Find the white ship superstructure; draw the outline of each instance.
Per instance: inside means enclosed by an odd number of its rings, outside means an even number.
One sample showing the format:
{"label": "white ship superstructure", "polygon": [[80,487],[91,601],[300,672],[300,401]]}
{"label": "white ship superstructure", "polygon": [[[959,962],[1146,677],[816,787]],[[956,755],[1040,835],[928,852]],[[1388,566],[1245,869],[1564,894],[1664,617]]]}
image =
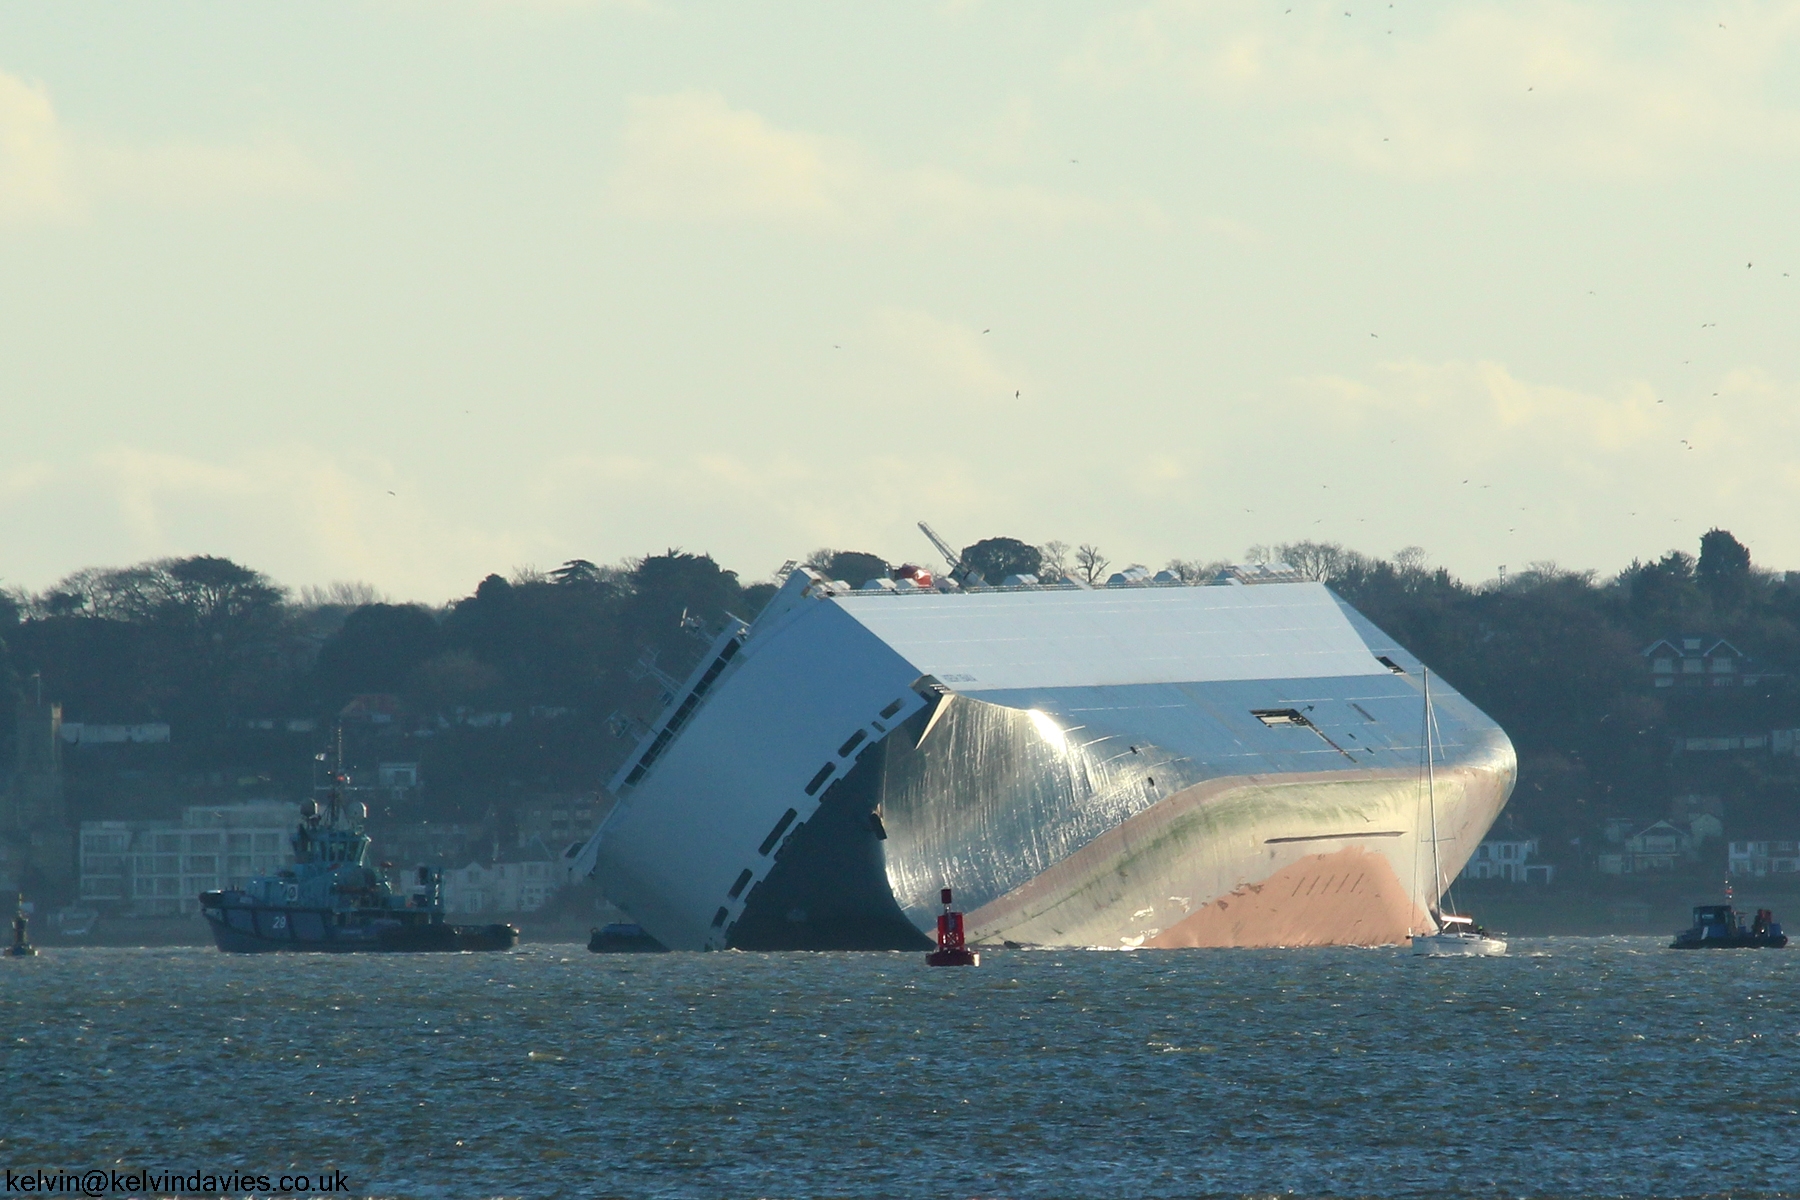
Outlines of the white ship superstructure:
{"label": "white ship superstructure", "polygon": [[[1117,947],[1247,946],[1396,943],[1427,927],[1436,898],[1421,781],[1421,664],[1321,584],[1228,573],[1214,586],[1022,587],[963,591],[900,587],[856,591],[800,569],[754,622],[724,631],[610,784],[619,803],[583,854],[609,897],[671,949],[893,949],[925,947],[944,885],[967,905],[970,941]],[[1445,879],[1454,877],[1504,805],[1517,772],[1511,744],[1496,724],[1441,681],[1435,681],[1437,848]]]}

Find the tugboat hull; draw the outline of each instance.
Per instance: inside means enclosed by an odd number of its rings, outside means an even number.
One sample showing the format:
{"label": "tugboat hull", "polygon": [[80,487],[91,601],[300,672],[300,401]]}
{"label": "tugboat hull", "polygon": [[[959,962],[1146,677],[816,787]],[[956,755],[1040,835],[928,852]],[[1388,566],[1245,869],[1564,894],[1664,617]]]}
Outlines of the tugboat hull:
{"label": "tugboat hull", "polygon": [[202,909],[220,951],[243,953],[272,952],[449,952],[510,950],[518,945],[519,930],[511,925],[460,926],[430,921],[402,921],[386,914],[364,918],[360,915],[294,907],[205,905]]}
{"label": "tugboat hull", "polygon": [[1707,938],[1691,935],[1688,930],[1676,935],[1669,948],[1678,949],[1738,949],[1742,948],[1777,949],[1787,947],[1788,937],[1783,933],[1759,935],[1746,933],[1732,936]]}

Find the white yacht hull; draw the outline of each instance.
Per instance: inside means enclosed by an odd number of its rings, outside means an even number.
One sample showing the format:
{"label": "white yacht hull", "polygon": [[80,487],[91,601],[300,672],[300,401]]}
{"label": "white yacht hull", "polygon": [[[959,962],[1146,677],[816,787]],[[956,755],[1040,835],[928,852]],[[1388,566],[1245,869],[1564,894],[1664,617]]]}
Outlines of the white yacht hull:
{"label": "white yacht hull", "polygon": [[1438,934],[1434,935],[1416,935],[1410,940],[1413,955],[1440,957],[1462,957],[1505,956],[1508,946],[1506,941],[1491,936],[1458,934]]}

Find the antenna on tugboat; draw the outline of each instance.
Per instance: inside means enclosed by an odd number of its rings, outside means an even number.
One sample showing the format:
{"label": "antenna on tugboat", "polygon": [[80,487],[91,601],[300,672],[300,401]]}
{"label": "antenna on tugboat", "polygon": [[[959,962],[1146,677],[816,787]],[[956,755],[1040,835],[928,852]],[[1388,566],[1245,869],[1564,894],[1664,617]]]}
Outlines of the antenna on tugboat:
{"label": "antenna on tugboat", "polygon": [[331,787],[329,793],[329,822],[332,829],[337,827],[340,814],[341,789],[343,781],[343,727],[341,720],[334,726],[335,760],[331,776]]}

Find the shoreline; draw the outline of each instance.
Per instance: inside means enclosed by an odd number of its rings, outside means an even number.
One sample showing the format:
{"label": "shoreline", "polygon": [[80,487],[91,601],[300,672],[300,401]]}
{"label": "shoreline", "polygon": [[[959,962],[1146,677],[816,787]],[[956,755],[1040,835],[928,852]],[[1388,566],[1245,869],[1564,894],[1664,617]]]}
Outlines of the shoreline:
{"label": "shoreline", "polygon": [[[1723,902],[1723,877],[1612,881],[1600,887],[1590,880],[1535,885],[1462,882],[1451,892],[1455,910],[1470,914],[1486,928],[1515,937],[1669,936],[1689,926],[1694,905]],[[64,936],[47,922],[32,921],[32,943],[44,948],[115,948],[212,947],[213,940],[202,916],[139,918],[103,916],[87,936]],[[451,924],[511,923],[521,930],[520,944],[586,944],[591,929],[624,916],[593,912],[571,921],[569,914],[456,914]],[[1771,907],[1777,920],[1800,932],[1800,881],[1765,878],[1734,882],[1734,903],[1741,912]]]}
{"label": "shoreline", "polygon": [[[65,935],[48,924],[32,923],[29,936],[32,943],[41,948],[135,948],[214,947],[213,938],[204,918],[196,914],[190,917],[139,918],[119,917],[99,919],[90,933],[80,936]],[[605,922],[534,921],[532,913],[519,914],[461,914],[450,924],[474,924],[509,923],[521,929],[520,944],[586,944],[591,929]]]}

